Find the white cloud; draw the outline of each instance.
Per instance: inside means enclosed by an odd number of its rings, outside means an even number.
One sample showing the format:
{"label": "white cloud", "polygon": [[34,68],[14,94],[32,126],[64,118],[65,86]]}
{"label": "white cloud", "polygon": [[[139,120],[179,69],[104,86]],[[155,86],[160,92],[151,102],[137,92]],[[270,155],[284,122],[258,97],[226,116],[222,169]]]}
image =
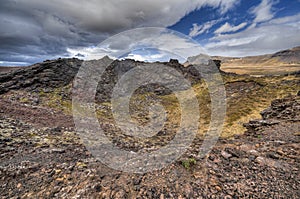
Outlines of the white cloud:
{"label": "white cloud", "polygon": [[300,14],[298,14],[296,15],[283,17],[274,19],[270,21],[269,20],[269,24],[273,24],[276,25],[276,24],[278,25],[283,24],[296,25],[300,23]]}
{"label": "white cloud", "polygon": [[127,54],[129,55],[123,58],[128,59],[133,59],[137,61],[141,61],[154,62],[159,60],[162,61],[162,60],[164,61],[168,61],[169,57],[165,57],[167,56],[162,52],[158,53],[160,54],[149,54],[145,55],[139,54],[133,54],[135,53]]}
{"label": "white cloud", "polygon": [[204,23],[203,25],[193,24],[193,28],[190,29],[190,31],[189,36],[191,37],[195,37],[205,32],[209,31],[209,29],[213,27],[213,26],[221,21],[222,21],[222,19],[220,20],[215,20]]}
{"label": "white cloud", "polygon": [[232,56],[243,56],[265,54],[269,53],[273,53],[279,50],[291,48],[300,45],[300,39],[299,35],[300,29],[300,14],[297,15],[275,19],[262,23],[256,27],[248,28],[241,32],[236,33],[232,34],[221,34],[211,38],[209,43],[205,47],[206,51],[211,55]]}
{"label": "white cloud", "polygon": [[247,25],[247,22],[244,22],[236,26],[233,26],[231,25],[227,22],[218,29],[213,33],[219,34],[223,33],[234,32],[239,30],[243,28]]}
{"label": "white cloud", "polygon": [[[226,1],[222,1],[220,4],[220,8],[221,14],[224,14],[229,10],[233,8],[240,3],[240,0],[224,0]],[[215,1],[210,1],[213,2]]]}
{"label": "white cloud", "polygon": [[276,3],[274,0],[262,0],[260,4],[256,7],[251,10],[251,13],[255,15],[254,23],[264,22],[269,20],[273,18],[275,13],[272,10],[273,5]]}
{"label": "white cloud", "polygon": [[250,36],[237,38],[233,38],[228,35],[225,35],[225,37],[221,38],[218,39],[221,41],[217,42],[213,42],[206,45],[206,48],[215,48],[227,46],[227,47],[231,47],[243,45],[249,44],[256,41],[261,37],[259,36]]}
{"label": "white cloud", "polygon": [[208,26],[204,27],[206,26],[204,25],[193,24],[193,28],[190,29],[190,31],[189,36],[194,37],[195,37],[203,33],[207,30],[211,28],[211,25],[210,27]]}

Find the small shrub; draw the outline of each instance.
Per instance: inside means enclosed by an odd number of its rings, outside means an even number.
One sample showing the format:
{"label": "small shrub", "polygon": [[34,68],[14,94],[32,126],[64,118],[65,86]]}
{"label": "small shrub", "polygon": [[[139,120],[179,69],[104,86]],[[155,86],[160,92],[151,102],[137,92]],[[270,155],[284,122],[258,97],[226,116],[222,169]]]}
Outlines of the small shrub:
{"label": "small shrub", "polygon": [[196,164],[196,160],[194,158],[190,158],[186,160],[182,160],[181,162],[184,168],[188,169],[189,170],[191,166]]}

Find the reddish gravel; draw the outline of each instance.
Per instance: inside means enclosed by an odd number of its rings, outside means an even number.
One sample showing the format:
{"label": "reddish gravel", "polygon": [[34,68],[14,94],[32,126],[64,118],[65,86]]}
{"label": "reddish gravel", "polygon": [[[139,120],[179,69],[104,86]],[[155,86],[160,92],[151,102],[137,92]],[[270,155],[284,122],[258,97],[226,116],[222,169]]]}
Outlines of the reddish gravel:
{"label": "reddish gravel", "polygon": [[24,121],[24,122],[32,124],[38,127],[50,127],[48,126],[55,127],[74,127],[73,119],[72,116],[64,114],[63,112],[59,111],[55,111],[51,109],[38,106],[35,106],[13,102],[2,98],[0,102],[0,115],[7,117],[13,118]]}

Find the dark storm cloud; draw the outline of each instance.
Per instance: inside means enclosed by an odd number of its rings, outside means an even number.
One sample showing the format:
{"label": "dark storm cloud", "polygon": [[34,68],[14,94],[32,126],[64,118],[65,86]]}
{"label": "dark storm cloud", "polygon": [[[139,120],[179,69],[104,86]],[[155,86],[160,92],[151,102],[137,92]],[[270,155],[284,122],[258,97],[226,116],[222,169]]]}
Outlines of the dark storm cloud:
{"label": "dark storm cloud", "polygon": [[0,61],[5,62],[14,61],[31,62],[36,62],[61,56],[68,56],[68,48],[75,48],[93,46],[98,44],[106,38],[111,35],[127,29],[145,26],[156,26],[165,27],[175,23],[188,13],[203,6],[219,7],[221,12],[228,10],[235,4],[236,0],[219,0],[209,1],[203,0],[189,1],[183,4],[181,0],[158,0],[144,1],[128,0],[124,1],[120,0],[50,0],[46,1],[36,0],[0,0]]}
{"label": "dark storm cloud", "polygon": [[98,35],[82,30],[75,26],[72,22],[60,16],[53,12],[48,11],[45,6],[44,10],[41,6],[39,9],[32,7],[29,5],[25,6],[21,1],[1,1],[0,16],[0,61],[9,62],[27,62],[32,63],[41,61],[45,59],[58,57],[61,56],[69,56],[66,47],[71,47],[86,46],[103,39],[105,35]]}

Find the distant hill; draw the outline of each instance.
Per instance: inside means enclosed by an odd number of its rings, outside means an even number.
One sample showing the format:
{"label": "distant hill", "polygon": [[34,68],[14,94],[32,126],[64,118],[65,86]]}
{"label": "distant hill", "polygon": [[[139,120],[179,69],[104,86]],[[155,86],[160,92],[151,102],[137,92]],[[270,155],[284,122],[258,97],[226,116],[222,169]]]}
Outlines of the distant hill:
{"label": "distant hill", "polygon": [[22,67],[12,67],[0,66],[0,73],[4,73],[14,70],[21,68]]}
{"label": "distant hill", "polygon": [[273,54],[269,54],[257,56],[237,57],[227,57],[215,56],[212,58],[216,59],[221,60],[222,69],[227,72],[233,72],[241,74],[259,74],[263,73],[264,74],[279,74],[298,71],[300,70],[300,46],[294,48],[277,52]]}
{"label": "distant hill", "polygon": [[289,65],[293,64],[296,65],[300,65],[300,46],[294,48],[277,52],[273,54],[269,54],[257,56],[237,57],[227,57],[215,56],[214,58],[222,61],[222,66],[235,66],[246,65],[244,66],[251,65],[263,65],[268,66],[281,64],[279,65]]}
{"label": "distant hill", "polygon": [[280,61],[285,63],[294,64],[300,64],[300,46],[296,47],[291,49],[278,52],[272,55],[272,58],[279,58]]}

